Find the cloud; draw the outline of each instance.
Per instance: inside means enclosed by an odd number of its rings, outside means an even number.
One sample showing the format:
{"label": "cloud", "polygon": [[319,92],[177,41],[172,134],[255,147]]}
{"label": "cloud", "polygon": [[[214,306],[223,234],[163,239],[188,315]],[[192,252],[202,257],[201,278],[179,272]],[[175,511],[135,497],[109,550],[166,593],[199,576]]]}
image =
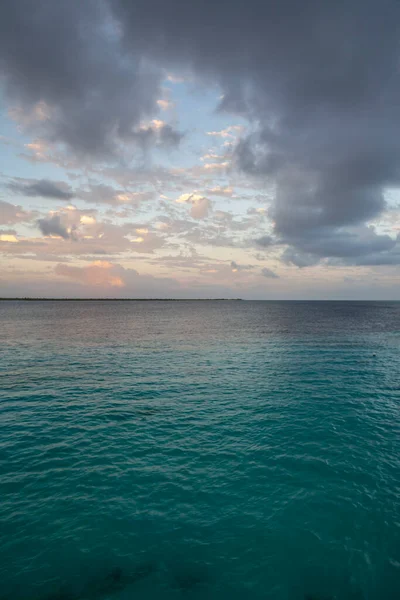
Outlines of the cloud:
{"label": "cloud", "polygon": [[285,262],[290,262],[300,267],[315,265],[322,259],[326,258],[335,259],[337,264],[369,264],[370,257],[374,257],[372,262],[376,264],[377,256],[381,256],[384,265],[390,262],[394,264],[399,261],[399,240],[386,234],[378,234],[373,226],[361,225],[357,227],[339,228],[328,227],[320,228],[309,228],[307,237],[302,230],[297,238],[294,231],[290,239],[294,247],[289,246],[283,253],[282,257]]}
{"label": "cloud", "polygon": [[[301,266],[333,261],[345,264],[398,264],[398,242],[393,235],[372,226],[387,209],[386,190],[398,187],[400,179],[400,79],[398,75],[400,3],[396,0],[385,0],[382,10],[369,0],[350,0],[346,3],[305,2],[261,0],[232,0],[227,8],[224,2],[205,4],[197,0],[185,4],[180,0],[107,0],[103,2],[4,0],[0,6],[0,72],[11,116],[33,136],[27,147],[35,161],[49,161],[49,152],[58,157],[67,149],[69,161],[90,158],[103,180],[97,201],[91,185],[83,190],[82,199],[137,207],[152,184],[158,193],[174,197],[188,190],[224,188],[226,173],[232,174],[231,150],[235,167],[260,186],[272,191],[268,213],[274,226],[253,235],[264,248],[280,243],[283,249],[282,260]],[[238,124],[208,132],[208,141],[227,145],[229,155],[221,162],[212,148],[204,165],[188,168],[130,168],[131,146],[174,148],[180,143],[183,134],[157,118],[164,106],[162,84],[171,72],[189,74],[222,95],[216,110],[240,114],[247,127]],[[190,237],[219,245],[230,240],[225,230],[199,229],[186,228]],[[24,186],[28,195],[66,199],[52,194],[73,192],[68,188],[50,189],[42,181]],[[145,244],[128,240],[129,233],[113,230],[111,223],[102,239],[111,238],[107,248]],[[206,219],[212,207],[205,195],[188,201],[193,219]],[[3,202],[5,224],[29,220],[29,214]],[[105,190],[108,176],[119,182],[119,189]],[[110,162],[123,154],[127,162]],[[198,177],[209,177],[199,185]]]}
{"label": "cloud", "polygon": [[279,278],[279,277],[275,272],[270,269],[266,267],[264,267],[261,271],[261,273],[264,277],[269,278]]}
{"label": "cloud", "polygon": [[232,273],[233,272],[246,271],[250,271],[254,268],[253,265],[244,265],[240,264],[235,261],[231,261],[230,265]]}
{"label": "cloud", "polygon": [[62,263],[57,264],[54,271],[59,278],[78,283],[77,296],[85,295],[86,291],[94,296],[102,295],[107,292],[113,297],[135,297],[139,298],[158,297],[175,297],[181,294],[181,286],[178,280],[166,277],[157,277],[141,274],[134,268],[127,268],[107,260],[96,260],[90,264],[80,267]]}
{"label": "cloud", "polygon": [[218,163],[205,163],[202,169],[206,172],[216,172],[221,171],[221,172],[225,171],[229,168],[230,164],[228,161],[224,161],[226,162]]}
{"label": "cloud", "polygon": [[68,200],[72,199],[74,195],[70,187],[63,182],[54,182],[45,179],[37,180],[27,180],[16,178],[6,186],[14,192],[20,194],[30,197],[38,197],[62,200]]}
{"label": "cloud", "polygon": [[[17,242],[11,245],[4,240],[0,240],[0,252],[4,252],[11,256],[22,256],[35,257],[39,260],[49,260],[49,257],[69,258],[73,256],[87,257],[102,256],[111,257],[123,254],[128,255],[152,255],[159,249],[169,245],[166,233],[141,222],[135,222],[113,223],[109,218],[104,218],[93,209],[81,210],[72,205],[68,205],[50,213],[36,222],[39,229],[45,237],[28,237],[22,233],[18,233]],[[74,240],[73,244],[66,244],[64,240]]]}
{"label": "cloud", "polygon": [[103,176],[116,182],[123,187],[134,187],[151,185],[162,195],[165,186],[170,185],[178,186],[182,184],[182,171],[175,169],[168,169],[159,165],[149,167],[143,163],[140,167],[114,166],[106,166],[101,168],[100,172]]}
{"label": "cloud", "polygon": [[173,73],[169,73],[167,76],[167,81],[168,81],[175,84],[179,84],[185,82],[186,78],[184,76],[175,74]]}
{"label": "cloud", "polygon": [[125,283],[119,273],[118,267],[107,261],[102,261],[98,260],[85,267],[77,267],[59,263],[55,268],[55,273],[58,275],[69,278],[83,284],[91,286],[96,286],[116,288],[124,287]]}
{"label": "cloud", "polygon": [[175,106],[174,103],[166,99],[161,99],[157,100],[157,105],[164,111],[170,110]]}
{"label": "cloud", "polygon": [[196,219],[203,219],[207,217],[209,213],[210,207],[211,209],[211,204],[210,200],[204,197],[199,198],[195,198],[192,203],[192,207],[190,213],[191,216]]}
{"label": "cloud", "polygon": [[128,61],[119,41],[118,27],[111,13],[107,2],[82,2],[78,0],[51,2],[40,0],[33,5],[29,0],[4,0],[0,7],[0,70],[7,95],[11,103],[28,115],[41,103],[49,108],[47,118],[31,124],[32,128],[53,143],[59,142],[81,156],[102,157],[118,154],[118,145],[128,140],[131,132],[142,120],[157,110],[157,100],[161,95],[161,72],[147,64],[140,56]]}
{"label": "cloud", "polygon": [[49,119],[51,115],[51,111],[48,105],[43,101],[39,101],[30,108],[30,110],[26,110],[23,106],[14,106],[9,109],[8,114],[10,117],[20,125],[29,126],[35,123]]}
{"label": "cloud", "polygon": [[0,241],[3,242],[12,243],[16,243],[18,242],[18,238],[16,236],[16,231],[14,230],[0,230]]}
{"label": "cloud", "polygon": [[59,215],[56,214],[48,218],[44,218],[38,219],[37,223],[40,230],[44,236],[49,236],[53,235],[58,236],[66,240],[71,238],[71,233],[63,224]]}
{"label": "cloud", "polygon": [[[384,189],[398,186],[400,177],[400,137],[398,132],[400,83],[398,73],[400,4],[395,0],[386,0],[384,10],[378,10],[375,2],[352,0],[346,3],[321,3],[315,0],[299,5],[293,0],[280,2],[251,0],[234,0],[227,11],[224,3],[213,3],[205,12],[200,0],[195,0],[185,7],[180,0],[138,0],[132,3],[127,0],[117,0],[113,4],[116,16],[120,21],[125,43],[135,52],[143,50],[155,60],[172,68],[175,63],[218,83],[222,90],[220,110],[231,110],[241,114],[251,123],[250,132],[239,142],[235,154],[235,164],[245,172],[275,188],[271,211],[276,236],[284,238],[289,248],[301,252],[307,241],[319,239],[317,261],[331,256],[333,238],[339,244],[344,232],[350,236],[357,235],[352,228],[366,225],[385,210]],[[228,129],[208,132],[211,136],[227,139],[239,132]],[[327,228],[329,232],[329,242],[321,253]]]}
{"label": "cloud", "polygon": [[2,225],[19,223],[20,222],[26,222],[32,219],[33,214],[29,212],[24,210],[21,206],[11,204],[5,201],[0,200],[0,224]]}
{"label": "cloud", "polygon": [[247,214],[250,215],[259,215],[260,217],[264,216],[267,212],[267,209],[263,207],[259,207],[255,208],[256,207],[250,207],[249,209],[248,207]]}
{"label": "cloud", "polygon": [[244,131],[244,127],[241,125],[231,125],[224,129],[219,131],[214,131],[206,132],[208,136],[218,137],[223,138],[234,138],[239,135]]}
{"label": "cloud", "polygon": [[132,139],[141,146],[144,150],[148,150],[152,147],[156,147],[164,149],[173,148],[177,148],[184,137],[184,133],[180,132],[171,125],[155,118],[150,125],[141,125],[136,131],[132,133]]}
{"label": "cloud", "polygon": [[284,251],[281,256],[282,261],[288,264],[292,264],[300,268],[315,266],[321,258],[313,254],[299,251],[292,247],[287,247]]}
{"label": "cloud", "polygon": [[169,124],[165,124],[159,131],[159,145],[165,147],[177,147],[180,143],[185,134],[175,129]]}
{"label": "cloud", "polygon": [[223,187],[221,186],[216,186],[207,190],[209,194],[217,196],[226,197],[232,197],[234,193],[234,191],[232,187],[228,186]]}
{"label": "cloud", "polygon": [[188,194],[187,193],[181,195],[175,202],[182,203],[187,203],[192,205],[190,213],[191,217],[195,219],[203,219],[207,217],[212,205],[211,201],[207,198],[198,194],[194,193]]}
{"label": "cloud", "polygon": [[109,185],[97,183],[91,183],[86,188],[76,189],[76,196],[89,203],[106,204],[116,207],[123,206],[129,206],[138,207],[143,203],[147,202],[155,197],[154,191],[130,191],[126,189],[116,188]]}
{"label": "cloud", "polygon": [[276,243],[272,236],[266,235],[265,235],[261,237],[257,239],[256,240],[256,244],[262,247],[267,248],[275,244]]}

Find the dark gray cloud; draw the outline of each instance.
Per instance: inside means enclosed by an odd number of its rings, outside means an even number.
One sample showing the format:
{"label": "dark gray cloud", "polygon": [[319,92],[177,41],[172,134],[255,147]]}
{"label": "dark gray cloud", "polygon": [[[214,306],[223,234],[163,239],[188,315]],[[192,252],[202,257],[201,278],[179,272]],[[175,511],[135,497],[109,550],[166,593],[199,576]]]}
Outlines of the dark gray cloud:
{"label": "dark gray cloud", "polygon": [[177,148],[184,137],[184,134],[169,124],[161,122],[155,122],[158,124],[139,128],[139,129],[132,134],[132,140],[136,142],[145,151],[150,149],[153,147],[166,148],[164,149],[173,148]]}
{"label": "dark gray cloud", "polygon": [[298,250],[292,246],[288,246],[284,251],[281,256],[282,261],[288,264],[292,264],[300,268],[315,266],[320,261],[320,257],[313,254]]}
{"label": "dark gray cloud", "polygon": [[25,180],[16,178],[6,186],[15,193],[16,193],[31,197],[38,197],[62,200],[71,200],[74,196],[74,195],[70,187],[66,184],[53,182],[45,179],[37,180]]}
{"label": "dark gray cloud", "polygon": [[[240,113],[254,123],[254,131],[239,143],[235,155],[236,164],[246,172],[274,183],[276,191],[271,211],[276,235],[283,238],[292,250],[304,252],[310,238],[316,248],[315,259],[331,256],[340,245],[344,236],[356,236],[351,252],[362,249],[353,229],[378,216],[385,208],[384,189],[399,184],[400,146],[400,81],[398,74],[400,39],[398,28],[400,5],[396,0],[386,0],[380,5],[374,0],[353,0],[336,3],[322,3],[316,0],[301,3],[291,0],[279,2],[259,0],[207,3],[207,9],[201,1],[165,0],[118,0],[113,4],[121,21],[126,45],[135,52],[142,51],[155,59],[191,67],[198,75],[217,80],[224,92],[219,109]],[[329,231],[329,243],[323,248],[327,227]]]}
{"label": "dark gray cloud", "polygon": [[170,147],[176,147],[180,144],[185,134],[179,131],[172,126],[168,124],[164,124],[160,129],[159,134],[159,145],[169,148]]}
{"label": "dark gray cloud", "polygon": [[266,235],[256,239],[256,244],[257,244],[262,247],[267,248],[273,246],[276,242],[273,238],[272,236]]}
{"label": "dark gray cloud", "polygon": [[115,153],[120,140],[126,139],[142,118],[152,115],[157,108],[156,101],[160,97],[159,74],[137,54],[128,61],[119,44],[118,26],[112,19],[107,3],[94,0],[38,0],[33,3],[29,0],[4,0],[0,5],[0,70],[10,102],[30,113],[39,101],[46,104],[46,117],[36,123],[36,130],[54,142],[61,142],[78,154],[102,157]]}
{"label": "dark gray cloud", "polygon": [[43,235],[47,236],[52,235],[60,236],[64,239],[70,239],[71,235],[65,225],[63,224],[59,215],[53,215],[52,217],[39,219],[37,222],[39,228]]}
{"label": "dark gray cloud", "polygon": [[266,267],[264,267],[261,271],[261,273],[264,277],[269,278],[279,278],[279,277],[275,272],[270,269]]}
{"label": "dark gray cloud", "polygon": [[339,228],[330,227],[318,228],[311,228],[301,231],[298,237],[294,234],[289,238],[291,245],[283,252],[282,257],[285,262],[294,264],[300,267],[311,266],[318,263],[321,259],[330,258],[334,264],[361,264],[365,265],[372,264],[400,264],[400,249],[399,238],[393,238],[389,235],[376,233],[374,228],[361,225],[357,227]]}
{"label": "dark gray cloud", "polygon": [[[388,238],[377,233],[366,241],[359,230],[386,209],[384,189],[400,184],[400,88],[399,67],[400,45],[400,3],[396,0],[352,0],[332,2],[285,0],[237,0],[214,2],[174,0],[68,0],[36,0],[3,0],[0,7],[0,67],[10,100],[31,111],[38,101],[48,105],[48,115],[38,123],[49,140],[59,141],[80,154],[102,157],[114,153],[120,140],[131,140],[143,119],[155,115],[157,98],[161,97],[159,69],[181,67],[222,88],[223,94],[219,109],[237,113],[250,120],[252,132],[239,143],[234,157],[238,167],[274,186],[275,192],[270,212],[276,237],[288,246],[286,259],[304,263],[341,255],[342,261],[361,261],[361,257],[396,254],[396,248]],[[179,133],[164,129],[165,145],[177,144]]]}

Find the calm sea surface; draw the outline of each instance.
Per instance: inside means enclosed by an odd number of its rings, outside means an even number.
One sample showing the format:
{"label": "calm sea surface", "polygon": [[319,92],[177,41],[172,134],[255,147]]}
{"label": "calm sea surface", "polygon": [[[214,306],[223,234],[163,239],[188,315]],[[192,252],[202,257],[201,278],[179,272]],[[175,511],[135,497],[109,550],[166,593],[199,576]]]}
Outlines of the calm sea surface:
{"label": "calm sea surface", "polygon": [[207,599],[290,600],[400,600],[400,303],[316,302],[29,302],[0,302],[0,596],[1,600]]}

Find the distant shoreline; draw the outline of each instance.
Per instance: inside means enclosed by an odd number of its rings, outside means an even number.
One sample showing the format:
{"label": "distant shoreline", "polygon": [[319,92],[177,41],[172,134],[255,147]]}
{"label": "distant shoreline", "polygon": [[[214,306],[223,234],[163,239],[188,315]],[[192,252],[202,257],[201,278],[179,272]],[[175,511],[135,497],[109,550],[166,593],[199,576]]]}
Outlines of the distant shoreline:
{"label": "distant shoreline", "polygon": [[360,302],[364,303],[391,302],[400,302],[400,299],[381,299],[377,300],[373,299],[286,299],[254,299],[232,298],[68,298],[10,297],[0,297],[0,302],[12,301],[27,302],[239,302],[287,302],[306,303],[310,302],[323,303],[327,302],[348,303]]}
{"label": "distant shoreline", "polygon": [[206,299],[198,298],[190,298],[186,299],[174,298],[41,298],[19,297],[12,298],[0,298],[0,301],[80,301],[78,302],[87,301],[93,302],[94,301],[100,302],[104,301],[121,302],[133,302],[131,301],[140,302],[188,302],[199,301],[203,302],[216,301],[242,301],[242,298],[204,298]]}

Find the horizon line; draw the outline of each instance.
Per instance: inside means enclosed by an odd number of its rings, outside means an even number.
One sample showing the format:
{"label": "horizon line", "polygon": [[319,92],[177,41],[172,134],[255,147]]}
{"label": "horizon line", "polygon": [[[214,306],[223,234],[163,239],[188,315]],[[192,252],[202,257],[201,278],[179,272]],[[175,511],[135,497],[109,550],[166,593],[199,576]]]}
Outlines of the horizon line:
{"label": "horizon line", "polygon": [[365,299],[361,298],[345,299],[338,298],[318,299],[312,298],[306,299],[302,298],[282,299],[255,299],[233,298],[144,298],[90,298],[68,297],[0,297],[0,301],[27,301],[31,302],[38,301],[80,301],[85,302],[89,301],[106,302],[191,302],[211,302],[216,301],[233,302],[237,301],[246,302],[400,302],[400,299]]}

